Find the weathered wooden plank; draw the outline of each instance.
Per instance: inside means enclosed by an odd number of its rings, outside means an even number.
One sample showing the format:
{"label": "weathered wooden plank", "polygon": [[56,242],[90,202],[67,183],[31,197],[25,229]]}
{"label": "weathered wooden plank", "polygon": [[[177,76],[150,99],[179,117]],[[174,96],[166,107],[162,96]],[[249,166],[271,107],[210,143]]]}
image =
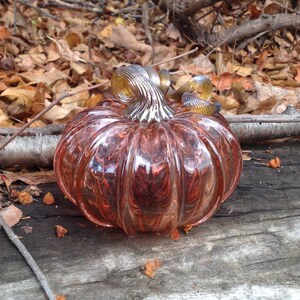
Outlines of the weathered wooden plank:
{"label": "weathered wooden plank", "polygon": [[[65,295],[69,299],[258,299],[299,299],[300,291],[300,201],[299,158],[300,142],[281,145],[274,145],[272,154],[265,153],[269,146],[255,146],[252,157],[268,159],[278,155],[282,161],[282,169],[272,169],[259,165],[252,161],[245,162],[243,174],[237,189],[230,199],[224,203],[214,218],[195,228],[187,235],[183,234],[180,240],[175,242],[166,237],[145,234],[132,237],[128,237],[116,228],[98,228],[84,219],[75,207],[65,200],[55,185],[44,185],[42,190],[53,192],[57,200],[57,206],[45,206],[39,201],[27,207],[21,207],[25,214],[31,215],[31,219],[21,221],[15,230],[38,263],[56,292]],[[0,234],[0,299],[45,299],[44,295],[31,272],[17,251],[10,243],[1,229]],[[142,268],[146,260],[159,258],[163,265],[156,271],[155,278],[151,279],[142,274]],[[69,229],[69,234],[61,239],[55,238],[54,227],[58,223]],[[33,233],[26,235],[20,228],[27,224],[33,227]]]}

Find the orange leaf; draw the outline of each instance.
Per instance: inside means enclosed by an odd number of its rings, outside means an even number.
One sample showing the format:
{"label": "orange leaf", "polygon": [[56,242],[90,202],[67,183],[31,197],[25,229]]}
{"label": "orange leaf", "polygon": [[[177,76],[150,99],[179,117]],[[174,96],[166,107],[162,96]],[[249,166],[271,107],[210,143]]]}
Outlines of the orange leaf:
{"label": "orange leaf", "polygon": [[2,26],[0,26],[0,40],[4,40],[9,38],[10,36],[10,34],[6,28]]}
{"label": "orange leaf", "polygon": [[187,234],[192,230],[193,226],[194,225],[186,225],[183,227],[183,231]]}
{"label": "orange leaf", "polygon": [[58,238],[63,238],[68,232],[68,230],[62,226],[61,225],[57,225],[55,226],[56,232],[56,234]]}
{"label": "orange leaf", "polygon": [[23,205],[28,205],[32,203],[33,202],[33,198],[31,194],[27,191],[22,191],[18,193],[18,201]]}
{"label": "orange leaf", "polygon": [[145,269],[144,274],[151,278],[152,280],[154,277],[154,270],[159,268],[161,265],[161,264],[160,260],[156,259],[154,260],[147,261],[144,267]]}
{"label": "orange leaf", "polygon": [[49,191],[43,198],[43,203],[46,205],[51,205],[55,203],[55,200],[53,196]]}
{"label": "orange leaf", "polygon": [[61,295],[55,295],[55,299],[58,300],[66,300],[65,296]]}
{"label": "orange leaf", "polygon": [[180,233],[178,229],[175,230],[171,233],[170,238],[175,241],[179,240],[180,238]]}
{"label": "orange leaf", "polygon": [[242,86],[245,90],[248,90],[253,88],[253,85],[249,79],[233,74],[229,73],[230,72],[225,72],[219,76],[215,74],[214,73],[211,77],[211,81],[212,83],[219,91],[231,89],[233,82],[240,82]]}
{"label": "orange leaf", "polygon": [[275,157],[275,158],[270,160],[268,166],[271,168],[280,168],[281,166],[281,162],[279,158],[280,157]]}

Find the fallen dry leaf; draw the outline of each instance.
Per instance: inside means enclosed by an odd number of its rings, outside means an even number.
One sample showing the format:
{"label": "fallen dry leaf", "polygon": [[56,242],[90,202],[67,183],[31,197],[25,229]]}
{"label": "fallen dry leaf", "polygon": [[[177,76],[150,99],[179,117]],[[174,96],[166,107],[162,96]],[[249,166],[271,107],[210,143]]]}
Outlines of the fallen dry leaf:
{"label": "fallen dry leaf", "polygon": [[170,238],[175,241],[179,240],[180,238],[180,233],[178,229],[174,230],[170,235]]}
{"label": "fallen dry leaf", "polygon": [[24,225],[26,226],[22,226],[21,229],[27,234],[31,234],[33,229],[33,227],[32,226]]}
{"label": "fallen dry leaf", "polygon": [[156,260],[150,260],[146,262],[144,267],[144,269],[145,267],[144,274],[152,279],[153,279],[155,274],[154,275],[154,270],[159,269],[157,268],[161,267],[161,261],[158,259],[154,259]]}
{"label": "fallen dry leaf", "polygon": [[281,166],[281,162],[279,157],[274,157],[276,158],[271,159],[269,162],[268,166],[271,168],[280,168]]}
{"label": "fallen dry leaf", "polygon": [[55,179],[53,170],[48,170],[50,171],[45,171],[27,172],[7,173],[3,175],[1,175],[2,180],[6,183],[6,186],[9,190],[9,187],[13,182],[17,181],[21,181],[27,184],[32,185],[38,185],[44,183],[50,183],[55,182]]}
{"label": "fallen dry leaf", "polygon": [[45,196],[43,198],[43,203],[46,205],[53,205],[55,202],[55,200],[53,196],[50,192],[47,192]]}
{"label": "fallen dry leaf", "polygon": [[60,225],[56,225],[55,228],[56,232],[56,236],[59,238],[63,238],[68,232],[68,230],[62,226]]}
{"label": "fallen dry leaf", "polygon": [[78,33],[74,32],[70,32],[66,34],[64,38],[68,45],[71,50],[73,48],[76,47],[80,42],[81,44],[82,38]]}
{"label": "fallen dry leaf", "polygon": [[171,25],[170,23],[166,29],[166,35],[174,40],[181,40],[181,34],[177,28],[171,23]]}
{"label": "fallen dry leaf", "polygon": [[122,25],[118,25],[116,26],[112,26],[112,28],[111,35],[108,37],[109,41],[116,45],[120,47],[124,47],[125,49],[138,51],[143,52],[150,52],[152,51],[152,47],[142,42],[137,41],[136,37],[124,26]]}
{"label": "fallen dry leaf", "polygon": [[55,299],[58,300],[66,300],[66,297],[62,295],[55,295]]}
{"label": "fallen dry leaf", "polygon": [[2,26],[0,26],[0,41],[3,40],[8,39],[10,36],[10,34],[8,30],[6,30],[8,29]]}
{"label": "fallen dry leaf", "polygon": [[152,51],[152,47],[148,45],[143,42],[138,41],[136,38],[125,26],[122,25],[112,26],[112,31],[110,36],[109,38],[110,42],[111,42],[120,47],[124,47],[125,49],[138,51],[143,52],[150,52]]}
{"label": "fallen dry leaf", "polygon": [[180,69],[192,75],[207,74],[213,73],[215,71],[215,67],[213,63],[210,61],[208,57],[202,54],[200,54],[190,62],[186,63],[182,63],[180,66]]}
{"label": "fallen dry leaf", "polygon": [[0,126],[3,127],[11,127],[13,123],[10,120],[7,114],[0,108]]}
{"label": "fallen dry leaf", "polygon": [[185,225],[187,226],[183,226],[183,228],[182,228],[185,233],[188,234],[189,234],[193,227],[193,225]]}
{"label": "fallen dry leaf", "polygon": [[23,205],[28,205],[32,203],[33,202],[33,198],[31,194],[27,191],[22,191],[18,193],[18,197],[17,198],[19,202]]}
{"label": "fallen dry leaf", "polygon": [[9,206],[0,210],[0,214],[5,221],[8,226],[11,227],[18,223],[21,218],[23,213],[22,212],[21,210],[12,204],[12,205]]}
{"label": "fallen dry leaf", "polygon": [[34,185],[31,185],[27,186],[24,190],[28,191],[28,193],[29,191],[31,195],[36,197],[40,196],[40,195],[42,192],[42,190],[36,186]]}
{"label": "fallen dry leaf", "polygon": [[227,96],[219,95],[214,94],[213,97],[214,102],[219,102],[222,108],[222,109],[229,110],[239,107],[240,104],[239,103],[236,99],[231,96]]}
{"label": "fallen dry leaf", "polygon": [[227,90],[231,88],[233,82],[241,82],[242,87],[246,90],[249,90],[253,88],[253,85],[251,80],[250,79],[226,72],[218,76],[214,74],[211,77],[212,84],[219,90],[221,91],[223,90]]}

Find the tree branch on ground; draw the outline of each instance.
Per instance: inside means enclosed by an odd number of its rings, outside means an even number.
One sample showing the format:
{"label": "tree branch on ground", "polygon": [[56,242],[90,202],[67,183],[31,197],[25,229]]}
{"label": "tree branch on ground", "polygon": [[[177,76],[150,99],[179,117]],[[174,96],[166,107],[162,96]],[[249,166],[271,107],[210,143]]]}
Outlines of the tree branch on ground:
{"label": "tree branch on ground", "polygon": [[168,16],[181,33],[189,38],[193,41],[198,43],[204,47],[208,45],[214,48],[225,43],[230,44],[237,43],[251,37],[260,37],[261,32],[268,33],[277,29],[284,29],[288,28],[297,29],[300,25],[300,15],[286,14],[282,13],[271,15],[262,14],[260,18],[242,23],[243,24],[225,30],[218,34],[210,33],[209,30],[202,25],[192,19],[192,16],[196,14],[201,9],[210,6],[221,1],[210,0],[202,1],[198,1],[185,10],[180,9],[174,5],[173,1],[163,0],[153,0],[160,10],[165,13],[169,12]]}
{"label": "tree branch on ground", "polygon": [[[1,151],[0,166],[5,167],[19,166],[20,167],[31,167],[35,166],[44,167],[50,167],[52,166],[55,149],[60,140],[64,125],[53,125],[48,128],[30,128],[23,132],[23,136],[19,136]],[[225,116],[230,125],[231,129],[238,138],[240,142],[249,144],[279,138],[300,136],[300,114],[294,107],[288,107],[285,113],[278,115],[237,115]],[[0,141],[1,136],[5,138],[9,135],[17,133],[17,129],[13,128],[0,129]]]}
{"label": "tree branch on ground", "polygon": [[33,258],[24,245],[15,234],[11,228],[7,225],[3,217],[0,214],[0,227],[2,227],[6,233],[10,240],[17,248],[28,264],[37,278],[42,287],[45,292],[46,295],[49,300],[54,300],[56,299],[55,295],[41,270]]}

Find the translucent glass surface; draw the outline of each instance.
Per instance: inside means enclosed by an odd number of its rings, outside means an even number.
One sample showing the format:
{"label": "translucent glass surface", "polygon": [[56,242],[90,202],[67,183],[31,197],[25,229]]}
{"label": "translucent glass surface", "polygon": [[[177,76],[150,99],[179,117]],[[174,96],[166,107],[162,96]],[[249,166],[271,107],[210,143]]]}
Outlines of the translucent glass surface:
{"label": "translucent glass surface", "polygon": [[124,117],[124,107],[116,102],[105,102],[100,106],[84,111],[76,115],[66,128],[56,152],[54,164],[58,184],[67,197],[79,207],[88,219],[97,224],[104,226],[118,226],[131,235],[139,231],[154,231],[171,234],[179,226],[198,224],[208,219],[233,191],[237,184],[241,174],[242,164],[241,152],[238,142],[231,132],[225,119],[217,113],[211,116],[205,116],[192,112],[180,112],[174,108],[175,112],[173,119],[160,122],[141,123]]}

